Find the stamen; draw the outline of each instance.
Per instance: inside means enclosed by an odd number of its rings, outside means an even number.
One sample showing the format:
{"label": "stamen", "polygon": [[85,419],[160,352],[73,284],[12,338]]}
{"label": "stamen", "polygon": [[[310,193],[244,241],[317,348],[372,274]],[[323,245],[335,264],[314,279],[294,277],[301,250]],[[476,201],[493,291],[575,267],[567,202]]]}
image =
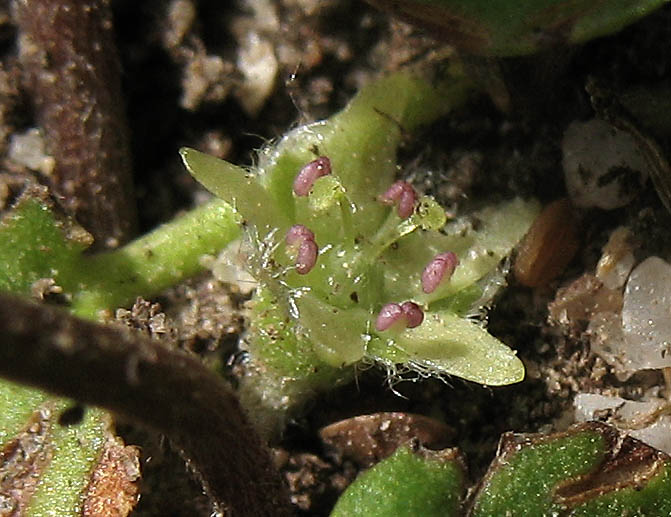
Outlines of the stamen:
{"label": "stamen", "polygon": [[418,326],[423,322],[424,314],[420,307],[413,302],[408,301],[401,304],[395,303],[390,303],[383,306],[378,315],[375,324],[376,330],[381,331],[387,330],[398,322],[402,321],[405,328],[413,328]]}
{"label": "stamen", "polygon": [[288,231],[286,237],[287,245],[295,250],[296,256],[296,271],[300,274],[306,274],[310,272],[316,263],[319,251],[313,232],[303,225],[298,224],[291,227]]}
{"label": "stamen", "polygon": [[307,164],[301,169],[295,178],[293,184],[293,191],[298,196],[307,196],[310,192],[316,180],[321,177],[326,175],[331,174],[331,166],[329,158],[325,156],[321,156]]}
{"label": "stamen", "polygon": [[397,213],[402,219],[406,219],[413,213],[417,197],[414,188],[408,182],[402,181],[397,181],[383,194],[378,198],[380,202],[389,205],[397,204]]}
{"label": "stamen", "polygon": [[397,208],[397,213],[401,219],[405,219],[411,216],[414,211],[416,200],[416,194],[414,189],[410,185],[409,188],[404,190],[401,195]]}
{"label": "stamen", "polygon": [[314,241],[314,236],[313,232],[303,225],[299,224],[292,226],[288,231],[286,237],[286,242],[291,246],[298,244],[306,240],[310,240]]}
{"label": "stamen", "polygon": [[422,290],[427,294],[432,293],[439,285],[444,280],[449,280],[453,274],[459,262],[458,258],[454,252],[447,252],[436,255],[427,265],[424,269],[421,276]]}
{"label": "stamen", "polygon": [[406,181],[396,181],[385,193],[379,196],[379,200],[383,203],[389,205],[393,205],[399,200],[402,193],[409,185]]}
{"label": "stamen", "polygon": [[424,314],[420,307],[413,302],[408,301],[401,304],[401,308],[405,317],[407,321],[407,328],[414,328],[418,326],[422,323],[424,318]]}
{"label": "stamen", "polygon": [[386,330],[399,320],[405,316],[400,304],[396,303],[390,303],[383,306],[377,317],[375,326],[377,331],[382,331]]}
{"label": "stamen", "polygon": [[300,245],[296,260],[296,272],[303,275],[308,273],[312,270],[316,263],[318,255],[318,247],[314,240],[306,240]]}

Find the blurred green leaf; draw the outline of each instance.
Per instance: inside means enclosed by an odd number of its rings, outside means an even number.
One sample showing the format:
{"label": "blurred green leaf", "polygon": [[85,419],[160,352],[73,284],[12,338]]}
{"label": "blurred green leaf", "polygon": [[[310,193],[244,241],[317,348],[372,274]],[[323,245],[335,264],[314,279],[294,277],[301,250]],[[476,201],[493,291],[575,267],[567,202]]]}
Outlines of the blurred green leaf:
{"label": "blurred green leaf", "polygon": [[400,446],[393,455],[383,460],[370,469],[360,474],[340,498],[330,517],[416,517],[448,517],[461,515],[460,508],[464,492],[464,468],[462,460],[455,449],[448,449],[441,451],[431,451],[424,449],[414,450],[410,445]]}
{"label": "blurred green leaf", "polygon": [[633,438],[620,436],[617,430],[604,424],[593,422],[574,426],[566,432],[547,435],[516,435],[509,433],[502,437],[499,452],[476,493],[471,517],[491,517],[503,515],[527,516],[576,515],[600,517],[625,515],[658,517],[671,515],[671,458]]}
{"label": "blurred green leaf", "polygon": [[570,44],[580,43],[615,32],[645,16],[667,3],[668,0],[528,0],[524,1],[506,0],[366,0],[371,4],[390,11],[412,22],[430,29],[461,50],[473,54],[493,56],[507,56],[522,55]]}

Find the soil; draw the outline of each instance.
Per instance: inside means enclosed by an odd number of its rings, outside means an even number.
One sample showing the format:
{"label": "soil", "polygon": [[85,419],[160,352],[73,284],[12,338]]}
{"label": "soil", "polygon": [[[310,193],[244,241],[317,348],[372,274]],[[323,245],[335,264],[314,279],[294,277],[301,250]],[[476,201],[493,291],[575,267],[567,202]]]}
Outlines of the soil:
{"label": "soil", "polygon": [[[277,26],[251,16],[248,3],[209,0],[133,1],[117,0],[111,3],[123,75],[122,84],[129,123],[140,234],[208,197],[180,165],[177,149],[187,144],[239,164],[252,164],[255,150],[298,123],[324,117],[342,108],[360,85],[380,74],[443,53],[446,46],[420,30],[395,20],[357,0],[277,0],[266,2],[277,10]],[[532,289],[510,282],[489,314],[489,331],[516,350],[528,369],[527,380],[511,387],[487,388],[458,379],[405,381],[390,386],[383,371],[372,368],[361,372],[356,383],[323,395],[299,418],[293,421],[275,447],[276,459],[288,481],[296,507],[302,515],[327,515],[339,494],[358,473],[357,463],[331,456],[318,438],[321,427],[345,418],[380,411],[412,412],[430,416],[448,424],[454,431],[450,444],[464,451],[472,480],[479,479],[491,461],[502,432],[545,432],[562,427],[577,392],[633,393],[637,390],[618,381],[607,364],[590,352],[583,323],[568,328],[548,323],[548,304],[555,298],[557,289],[594,268],[610,231],[622,223],[633,227],[643,245],[637,252],[641,257],[668,252],[670,217],[649,181],[631,204],[617,210],[582,213],[580,250],[559,277],[544,286]],[[486,72],[502,80],[511,99],[510,112],[501,112],[485,94],[407,141],[400,153],[401,171],[421,190],[436,196],[449,210],[456,212],[511,196],[537,197],[543,204],[566,195],[561,164],[561,136],[568,123],[594,114],[584,84],[593,76],[617,92],[656,87],[670,79],[671,8],[665,8],[616,35],[581,46],[527,58],[500,60]],[[173,346],[186,348],[223,367],[233,382],[240,367],[236,340],[244,329],[245,294],[205,274],[148,302],[142,300],[117,318]],[[143,495],[133,515],[210,515],[211,508],[184,463],[166,441],[121,423],[118,429],[127,442],[141,445],[143,458]],[[0,160],[0,201],[6,208],[22,189],[27,175],[34,182],[44,179],[7,158],[10,136],[36,126],[34,110],[18,79],[15,27],[6,5],[0,8]],[[278,56],[276,81],[257,109],[246,108],[245,78],[235,59],[243,41],[241,28],[253,25]],[[664,148],[671,134],[657,123],[654,136]],[[662,383],[660,375],[644,381]]]}

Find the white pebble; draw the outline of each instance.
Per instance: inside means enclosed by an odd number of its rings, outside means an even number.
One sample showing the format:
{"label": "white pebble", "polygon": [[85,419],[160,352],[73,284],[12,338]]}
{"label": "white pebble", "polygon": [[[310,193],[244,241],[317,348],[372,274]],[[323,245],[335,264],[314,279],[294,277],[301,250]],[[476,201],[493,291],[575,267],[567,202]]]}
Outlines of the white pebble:
{"label": "white pebble", "polygon": [[619,289],[623,287],[635,263],[635,259],[631,242],[631,233],[629,229],[621,225],[612,232],[606,245],[604,246],[602,255],[597,265],[595,276],[609,289]]}
{"label": "white pebble", "polygon": [[613,367],[614,374],[621,381],[625,381],[639,369],[640,364],[633,364],[630,359],[629,346],[625,340],[623,334],[621,314],[612,312],[601,312],[594,315],[590,320],[587,331],[590,339],[590,347],[592,352],[598,355],[608,364]]}
{"label": "white pebble", "polygon": [[41,133],[38,129],[32,128],[23,133],[12,135],[9,148],[9,157],[12,161],[25,166],[32,170],[40,172],[48,176],[52,173],[55,165],[55,161],[53,157],[46,154],[45,143]]}
{"label": "white pebble", "polygon": [[[619,397],[606,396],[595,394],[580,393],[574,398],[575,418],[576,422],[582,422],[596,419],[600,416],[597,412],[610,411],[615,423],[620,422],[629,435],[671,455],[671,416],[663,415],[656,419],[650,419],[649,424],[642,427],[635,424],[643,422],[648,423],[646,417],[655,412],[667,402],[661,399],[655,399],[643,402],[630,401]],[[626,427],[641,427],[634,429],[626,429]]]}
{"label": "white pebble", "polygon": [[562,141],[563,165],[567,190],[574,204],[583,207],[596,207],[607,210],[623,207],[630,202],[644,184],[649,174],[650,168],[638,145],[630,135],[615,128],[606,122],[598,119],[593,119],[586,122],[575,121],[568,126]]}
{"label": "white pebble", "polygon": [[623,334],[628,362],[633,369],[662,368],[671,366],[671,265],[658,257],[649,257],[633,270],[626,284],[622,314]]}

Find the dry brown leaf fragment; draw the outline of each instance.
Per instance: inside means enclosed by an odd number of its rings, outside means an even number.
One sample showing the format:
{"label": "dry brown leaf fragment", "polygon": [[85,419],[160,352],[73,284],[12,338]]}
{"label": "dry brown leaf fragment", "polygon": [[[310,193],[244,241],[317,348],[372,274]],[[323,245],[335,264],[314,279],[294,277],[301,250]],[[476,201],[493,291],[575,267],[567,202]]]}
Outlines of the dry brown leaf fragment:
{"label": "dry brown leaf fragment", "polygon": [[33,494],[44,470],[50,462],[53,452],[49,434],[54,416],[49,403],[37,408],[30,418],[22,432],[6,443],[0,452],[0,515],[22,515],[28,508]]}
{"label": "dry brown leaf fragment", "polygon": [[139,450],[132,446],[125,446],[119,438],[110,435],[107,441],[100,460],[92,474],[83,505],[82,512],[83,517],[105,516],[110,517],[126,517],[132,510],[139,499],[140,466],[138,458]]}
{"label": "dry brown leaf fragment", "polygon": [[452,428],[436,419],[417,414],[398,412],[380,412],[346,419],[329,425],[321,429],[319,434],[323,442],[339,456],[343,456],[351,459],[363,467],[369,467],[390,455],[402,444],[412,439],[417,439],[424,445],[432,449],[441,449],[447,447],[455,432]]}

